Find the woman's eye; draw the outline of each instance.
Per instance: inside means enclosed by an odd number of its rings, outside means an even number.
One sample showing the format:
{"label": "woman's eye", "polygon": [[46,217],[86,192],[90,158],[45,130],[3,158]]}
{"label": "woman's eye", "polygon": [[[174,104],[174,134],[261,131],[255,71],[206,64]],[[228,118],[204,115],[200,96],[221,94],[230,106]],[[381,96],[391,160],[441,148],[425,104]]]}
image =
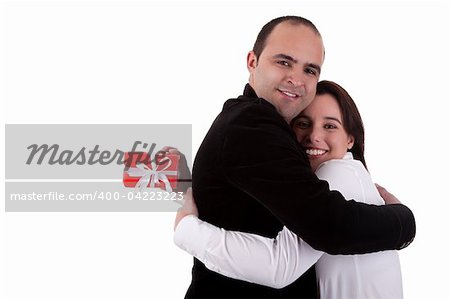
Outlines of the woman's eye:
{"label": "woman's eye", "polygon": [[323,126],[325,127],[323,128],[328,129],[337,129],[337,126],[333,124],[327,124]]}
{"label": "woman's eye", "polygon": [[300,121],[296,123],[296,127],[301,129],[305,129],[309,127],[309,123],[305,121]]}

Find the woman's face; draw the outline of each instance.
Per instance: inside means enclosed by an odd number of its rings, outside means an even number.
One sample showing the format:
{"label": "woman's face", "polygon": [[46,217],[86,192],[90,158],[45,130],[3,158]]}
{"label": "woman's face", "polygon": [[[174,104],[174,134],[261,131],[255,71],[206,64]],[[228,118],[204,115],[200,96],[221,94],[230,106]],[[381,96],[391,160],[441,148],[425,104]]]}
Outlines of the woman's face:
{"label": "woman's face", "polygon": [[312,169],[315,171],[320,164],[331,159],[339,159],[343,158],[348,149],[352,147],[354,142],[354,138],[346,132],[343,126],[342,116],[336,99],[330,94],[317,95],[311,104],[303,111],[295,122],[293,128],[299,142],[305,149],[309,159]]}

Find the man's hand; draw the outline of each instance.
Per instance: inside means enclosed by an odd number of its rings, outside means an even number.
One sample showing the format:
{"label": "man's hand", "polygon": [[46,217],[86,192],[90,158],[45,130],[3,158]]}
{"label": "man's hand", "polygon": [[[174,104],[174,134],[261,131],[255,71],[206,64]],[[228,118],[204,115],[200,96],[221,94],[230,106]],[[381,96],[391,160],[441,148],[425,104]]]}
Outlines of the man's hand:
{"label": "man's hand", "polygon": [[181,220],[183,218],[188,215],[193,215],[198,216],[198,212],[192,193],[192,188],[188,188],[185,194],[184,195],[184,200],[183,205],[182,207],[178,209],[175,220],[174,229],[175,230],[178,224]]}
{"label": "man's hand", "polygon": [[377,189],[381,196],[384,200],[387,205],[392,204],[401,204],[401,203],[394,195],[389,192],[383,187],[375,183],[375,185]]}

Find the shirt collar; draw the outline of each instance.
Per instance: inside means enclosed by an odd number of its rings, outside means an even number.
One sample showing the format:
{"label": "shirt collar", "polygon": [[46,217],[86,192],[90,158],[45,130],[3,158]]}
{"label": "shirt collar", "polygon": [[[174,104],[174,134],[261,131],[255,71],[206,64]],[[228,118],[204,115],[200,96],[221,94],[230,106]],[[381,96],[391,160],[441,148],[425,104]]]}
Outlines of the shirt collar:
{"label": "shirt collar", "polygon": [[256,93],[252,87],[247,83],[245,86],[243,95],[247,97],[255,98],[259,98],[258,97]]}
{"label": "shirt collar", "polygon": [[346,152],[346,153],[343,158],[345,160],[353,160],[354,158],[353,159],[353,154],[350,152]]}
{"label": "shirt collar", "polygon": [[258,97],[256,93],[252,87],[247,83],[245,86],[243,94],[243,96],[247,98],[258,99],[260,103],[264,104],[268,106],[269,106],[275,110],[276,110],[275,106],[273,104],[262,98]]}

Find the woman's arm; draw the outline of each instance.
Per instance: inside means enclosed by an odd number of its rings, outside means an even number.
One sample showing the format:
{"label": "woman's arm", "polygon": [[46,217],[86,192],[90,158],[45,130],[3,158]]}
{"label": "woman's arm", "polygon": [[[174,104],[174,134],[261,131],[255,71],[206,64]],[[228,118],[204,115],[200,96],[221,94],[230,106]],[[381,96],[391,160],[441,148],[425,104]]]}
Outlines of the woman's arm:
{"label": "woman's arm", "polygon": [[323,253],[314,249],[285,227],[274,240],[253,234],[225,230],[200,220],[195,215],[190,215],[181,219],[176,227],[174,241],[177,246],[194,256],[202,262],[211,270],[229,277],[276,288],[282,288],[292,283],[311,267],[320,257]]}

